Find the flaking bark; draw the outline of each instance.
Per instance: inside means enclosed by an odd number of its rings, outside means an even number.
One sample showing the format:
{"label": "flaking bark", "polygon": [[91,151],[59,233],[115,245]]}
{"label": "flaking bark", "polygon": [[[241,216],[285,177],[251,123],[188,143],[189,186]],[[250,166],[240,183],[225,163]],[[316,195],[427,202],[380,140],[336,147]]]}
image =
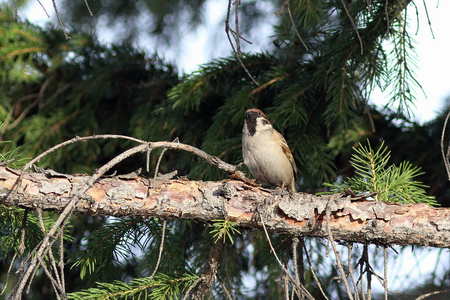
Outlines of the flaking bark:
{"label": "flaking bark", "polygon": [[[140,216],[170,218],[182,218],[208,222],[215,219],[229,219],[244,227],[261,228],[260,213],[269,231],[299,236],[327,237],[326,210],[330,211],[330,228],[335,239],[351,242],[428,246],[450,248],[450,208],[434,208],[424,204],[400,204],[370,201],[362,198],[356,199],[341,195],[319,196],[303,193],[298,193],[293,196],[288,193],[272,192],[247,185],[243,182],[231,180],[219,182],[211,182],[180,180],[153,181],[142,177],[124,178],[111,177],[99,179],[83,196],[79,196],[75,204],[74,213],[80,214],[118,216]],[[90,177],[82,175],[67,175],[49,171],[39,172],[26,172],[18,185],[17,180],[22,171],[0,167],[0,204],[57,211],[62,211],[71,197],[72,191],[81,189]]]}

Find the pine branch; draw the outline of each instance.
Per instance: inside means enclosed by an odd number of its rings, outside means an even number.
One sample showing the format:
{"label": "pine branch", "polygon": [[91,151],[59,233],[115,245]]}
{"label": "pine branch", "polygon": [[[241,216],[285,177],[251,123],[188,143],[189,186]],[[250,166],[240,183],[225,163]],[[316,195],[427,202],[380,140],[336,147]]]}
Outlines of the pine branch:
{"label": "pine branch", "polygon": [[115,281],[112,283],[97,283],[97,287],[92,288],[73,293],[68,294],[68,299],[80,300],[91,299],[130,299],[130,297],[133,299],[177,299],[178,295],[197,279],[196,275],[186,274],[176,277],[172,277],[166,274],[158,273],[153,279],[149,280],[149,278],[134,278],[131,282],[127,283],[119,281]]}
{"label": "pine branch", "polygon": [[[69,201],[76,196],[72,213],[81,214],[119,216],[139,216],[165,218],[181,218],[208,221],[227,218],[244,227],[261,228],[261,224],[255,220],[255,208],[258,202],[273,201],[267,208],[269,215],[264,218],[269,231],[315,237],[327,237],[324,214],[325,206],[330,200],[334,203],[331,209],[330,228],[335,239],[366,243],[422,245],[440,247],[450,247],[450,236],[448,232],[450,225],[450,215],[447,208],[433,208],[425,204],[402,204],[368,201],[351,201],[349,196],[336,195],[326,196],[315,196],[307,194],[296,194],[294,198],[288,195],[280,197],[261,189],[249,186],[240,181],[210,182],[179,180],[152,181],[139,177],[133,179],[107,178],[99,178],[85,195],[69,196],[69,191],[76,188],[91,177],[78,175],[61,177],[29,172],[23,173],[23,183],[18,186],[15,194],[11,194],[11,189],[17,181],[21,171],[0,167],[0,191],[1,203],[5,205],[33,208],[40,207],[44,210],[62,211]],[[236,190],[231,196],[223,190]],[[151,190],[154,185],[157,191]]]}
{"label": "pine branch", "polygon": [[423,174],[419,168],[406,161],[402,162],[399,166],[393,165],[388,165],[390,157],[390,151],[385,147],[383,142],[377,151],[373,151],[370,144],[352,149],[356,152],[351,157],[350,163],[356,171],[355,176],[345,179],[343,183],[326,184],[324,185],[331,187],[331,192],[338,192],[347,189],[351,189],[358,193],[363,193],[372,192],[376,201],[389,201],[401,203],[426,203],[432,205],[438,205],[434,196],[427,196],[424,189],[429,187],[420,182],[415,180],[416,177]]}

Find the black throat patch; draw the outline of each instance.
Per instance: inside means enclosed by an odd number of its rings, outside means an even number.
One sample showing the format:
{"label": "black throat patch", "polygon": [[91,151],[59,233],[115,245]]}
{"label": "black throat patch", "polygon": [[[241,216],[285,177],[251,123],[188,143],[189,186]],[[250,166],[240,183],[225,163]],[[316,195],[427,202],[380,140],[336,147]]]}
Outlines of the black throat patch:
{"label": "black throat patch", "polygon": [[246,112],[245,116],[245,120],[250,136],[251,136],[255,135],[256,131],[256,127],[257,119],[260,115],[257,112],[253,111],[249,111],[251,112]]}

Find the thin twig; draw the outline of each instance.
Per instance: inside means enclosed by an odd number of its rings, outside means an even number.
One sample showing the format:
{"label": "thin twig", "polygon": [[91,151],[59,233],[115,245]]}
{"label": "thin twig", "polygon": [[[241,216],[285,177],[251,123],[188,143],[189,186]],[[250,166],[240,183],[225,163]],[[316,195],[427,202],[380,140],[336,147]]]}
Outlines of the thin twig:
{"label": "thin twig", "polygon": [[189,286],[189,287],[186,291],[184,297],[181,299],[184,300],[188,299],[188,297],[190,293],[193,289],[196,285],[197,286],[200,281],[203,280],[203,276],[200,276],[196,281],[195,280],[191,286]]}
{"label": "thin twig", "polygon": [[385,0],[384,9],[385,7],[386,24],[387,22],[386,27],[386,35],[389,32],[390,28],[390,21],[388,9],[389,5],[388,7],[388,1],[390,0]]}
{"label": "thin twig", "polygon": [[46,274],[48,279],[50,279],[51,284],[53,288],[56,292],[56,295],[58,300],[62,298],[58,297],[61,292],[59,290],[59,286],[58,284],[51,274],[41,256],[38,259],[39,264],[41,265],[43,269],[45,274]]}
{"label": "thin twig", "polygon": [[236,34],[235,39],[237,51],[237,55],[241,57],[242,57],[242,55],[239,37],[240,37],[239,28],[239,10],[240,0],[235,0],[234,4],[235,6],[235,30]]}
{"label": "thin twig", "polygon": [[361,38],[357,27],[354,21],[354,20],[350,14],[346,5],[344,1],[345,0],[341,0],[341,2],[347,15],[348,16],[353,27],[355,31],[357,36],[360,43],[361,51],[361,55],[363,55],[363,43]]}
{"label": "thin twig", "polygon": [[146,170],[149,174],[150,170],[150,155],[153,149],[154,148],[151,148],[149,147],[146,152]]}
{"label": "thin twig", "polygon": [[18,0],[14,0],[14,10],[15,8],[14,16],[15,20],[18,20]]}
{"label": "thin twig", "polygon": [[310,299],[315,300],[306,288],[302,286],[297,284],[295,280],[289,273],[287,269],[286,269],[276,253],[276,252],[271,242],[270,237],[269,235],[263,219],[262,213],[258,211],[259,217],[260,215],[260,220],[268,242],[270,248],[272,252],[278,263],[291,282],[293,287],[295,290],[298,296],[302,295],[302,294],[306,295],[308,299]]}
{"label": "thin twig", "polygon": [[[45,274],[46,274],[48,279],[50,279],[50,281],[55,292],[57,297],[57,299],[67,299],[67,296],[62,292],[60,284],[57,281],[52,275],[45,262],[42,257],[39,257],[38,260],[43,269]],[[51,248],[48,252],[50,253],[51,252]]]}
{"label": "thin twig", "polygon": [[[12,291],[11,295],[8,299],[20,299],[23,291],[27,284],[27,294],[29,291],[33,279],[36,274],[36,270],[41,264],[43,268],[47,268],[42,260],[42,257],[46,256],[47,252],[51,251],[51,247],[56,239],[51,240],[55,235],[56,232],[60,227],[66,217],[69,218],[71,214],[71,210],[74,204],[76,197],[74,197],[66,206],[66,207],[57,219],[52,227],[46,235],[45,232],[45,227],[43,223],[42,214],[39,218],[39,209],[37,210],[41,228],[44,233],[44,238],[35,248],[31,253],[21,264],[19,271],[20,274],[19,279]],[[52,276],[48,272],[49,279],[54,280]],[[56,293],[60,292],[59,288],[54,290]],[[59,287],[57,283],[54,287]],[[72,203],[72,207],[68,205]],[[57,282],[55,281],[51,283]]]}
{"label": "thin twig", "polygon": [[[167,149],[167,148],[164,147],[159,157],[156,165],[154,174],[154,178],[153,179],[155,183],[158,175],[158,172],[162,158]],[[178,137],[173,140],[174,143],[179,143],[179,141]],[[156,184],[153,184],[153,190],[157,189],[156,188]],[[147,153],[149,153],[149,150],[147,150]]]}
{"label": "thin twig", "polygon": [[249,44],[253,44],[252,42],[242,36],[238,36],[236,32],[231,28],[229,28],[229,30],[233,35],[233,36],[236,40],[237,38],[241,39]]}
{"label": "thin twig", "polygon": [[233,300],[233,299],[230,293],[223,282],[221,281],[223,280],[219,280],[219,282],[225,293],[229,300]]}
{"label": "thin twig", "polygon": [[61,285],[61,289],[64,294],[65,292],[65,285],[64,266],[64,229],[65,225],[63,225],[62,230],[61,228],[59,236],[60,238],[60,242],[59,240],[60,245],[59,250],[60,254],[59,261],[60,274],[62,283]]}
{"label": "thin twig", "polygon": [[[39,103],[39,99],[37,99],[34,101],[22,110],[21,114],[9,125],[4,127],[6,132],[6,129],[9,130],[13,129],[16,126],[24,119],[29,111],[35,106]],[[11,112],[13,111],[12,109]]]}
{"label": "thin twig", "polygon": [[40,5],[44,11],[48,18],[50,18],[50,16],[47,11],[43,4],[42,4],[40,0],[37,0],[37,1]]}
{"label": "thin twig", "polygon": [[346,289],[349,300],[353,300],[353,296],[352,294],[348,283],[340,256],[336,248],[332,232],[331,233],[330,222],[330,215],[331,213],[329,209],[327,203],[326,212],[326,218],[327,224],[328,238],[332,248],[335,254],[337,267],[340,274],[343,282]]}
{"label": "thin twig", "polygon": [[[250,72],[244,64],[239,53],[236,49],[233,42],[232,41],[230,34],[231,29],[229,23],[231,11],[232,0],[228,0],[227,15],[226,14],[225,27],[225,31],[230,44],[235,55],[238,61],[243,68],[244,70],[252,81],[254,83],[258,86],[260,85],[251,74]],[[236,31],[237,39],[238,40],[239,40],[239,36],[238,34],[239,30]]]}
{"label": "thin twig", "polygon": [[165,219],[163,220],[162,231],[161,240],[159,249],[158,258],[153,272],[150,276],[148,280],[149,281],[153,278],[157,271],[158,270],[161,259],[164,246],[165,234],[166,230],[167,220]]}
{"label": "thin twig", "polygon": [[423,1],[425,12],[427,19],[430,31],[432,35],[432,38],[435,39],[434,33],[433,31],[431,22],[427,7],[425,0],[423,0]]}
{"label": "thin twig", "polygon": [[307,245],[303,244],[303,248],[304,248],[308,263],[309,263],[311,272],[315,281],[325,300],[329,300],[329,299],[326,295],[316,274],[312,266],[312,263],[310,259],[309,254],[306,248],[306,246]]}
{"label": "thin twig", "polygon": [[[283,289],[284,291],[284,300],[289,300],[289,279],[287,275],[285,274],[282,278],[284,279],[282,279],[284,287]],[[286,269],[288,266],[288,264],[286,264]]]}
{"label": "thin twig", "polygon": [[347,247],[348,251],[347,263],[348,267],[348,273],[351,281],[353,285],[355,296],[355,300],[359,300],[359,294],[357,286],[357,284],[355,281],[354,276],[353,274],[354,270],[351,263],[351,257],[352,253],[353,245],[352,243],[349,243]]}
{"label": "thin twig", "polygon": [[422,300],[430,296],[436,295],[442,293],[450,292],[450,289],[445,289],[447,290],[437,291],[432,292],[419,296],[421,297],[416,298],[415,300]]}
{"label": "thin twig", "polygon": [[[445,134],[447,126],[447,123],[449,119],[450,115],[450,111],[449,111],[446,116],[442,131],[440,144],[441,148],[441,151],[443,159],[447,173],[448,178],[450,181],[450,163],[448,155],[447,157],[444,151],[444,142]],[[448,151],[450,148],[450,144],[448,147]]]}
{"label": "thin twig", "polygon": [[298,237],[293,237],[292,240],[292,255],[294,270],[294,275],[295,281],[300,287],[300,279],[298,267],[298,247],[299,241]]}
{"label": "thin twig", "polygon": [[[358,261],[358,264],[360,264],[360,278],[358,280],[360,283],[361,290],[362,300],[366,300],[364,286],[364,277],[363,275],[364,271],[363,266],[364,268],[364,263],[361,263],[361,265]],[[364,245],[364,249],[365,248],[367,245]],[[364,250],[363,251],[363,256],[364,254]],[[361,257],[360,262],[362,259]]]}
{"label": "thin twig", "polygon": [[388,272],[387,268],[388,264],[388,258],[387,247],[385,247],[383,248],[384,266],[384,278],[383,282],[384,294],[384,299],[387,300],[388,298]]}
{"label": "thin twig", "polygon": [[93,17],[94,16],[90,7],[87,0],[84,0],[86,6],[91,17]]}
{"label": "thin twig", "polygon": [[4,287],[1,292],[0,295],[3,295],[8,285],[9,277],[11,273],[12,267],[15,261],[16,257],[20,256],[24,253],[25,247],[25,240],[26,224],[28,219],[29,209],[25,209],[23,218],[22,223],[20,240],[19,244],[18,251],[14,253],[9,267],[6,276],[5,283]]}
{"label": "thin twig", "polygon": [[373,299],[371,298],[372,294],[372,285],[371,287],[372,279],[370,269],[369,259],[368,254],[368,245],[365,245],[363,252],[365,252],[365,256],[364,254],[366,268],[365,270],[367,278],[367,299],[369,300]]}
{"label": "thin twig", "polygon": [[58,10],[57,5],[55,0],[52,0],[53,5],[54,9],[55,12],[59,23],[63,31],[64,35],[67,41],[68,40],[72,38],[68,35],[63,22],[62,21],[61,17]]}
{"label": "thin twig", "polygon": [[290,3],[289,0],[286,0],[284,3],[284,4],[287,8],[288,13],[292,26],[293,27],[296,34],[299,39],[307,51],[309,50],[306,44],[302,38],[300,34],[294,21],[290,7]]}
{"label": "thin twig", "polygon": [[[53,278],[53,276],[49,279],[53,279],[54,283],[52,280],[52,284],[56,293],[57,294],[61,292],[62,292],[62,283],[58,273],[58,271],[51,247],[50,246],[47,252],[48,253],[49,265],[54,268],[53,269],[55,274],[54,279]],[[43,235],[45,236],[46,232],[44,222],[43,223],[42,209],[38,207],[36,210]],[[45,262],[40,257],[40,263],[43,268],[46,268]],[[46,276],[51,276],[51,275],[46,274],[48,275]]]}

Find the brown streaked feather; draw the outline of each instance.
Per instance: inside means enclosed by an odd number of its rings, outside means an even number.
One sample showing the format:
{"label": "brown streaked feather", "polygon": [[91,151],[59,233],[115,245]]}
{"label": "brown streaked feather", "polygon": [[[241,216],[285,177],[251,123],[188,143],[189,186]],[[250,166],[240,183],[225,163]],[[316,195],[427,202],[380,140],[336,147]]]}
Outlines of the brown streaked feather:
{"label": "brown streaked feather", "polygon": [[297,178],[297,169],[294,158],[285,139],[279,132],[275,131],[282,139],[282,145],[281,143],[282,151],[284,152],[288,159],[291,165],[294,172],[294,176],[296,180]]}

